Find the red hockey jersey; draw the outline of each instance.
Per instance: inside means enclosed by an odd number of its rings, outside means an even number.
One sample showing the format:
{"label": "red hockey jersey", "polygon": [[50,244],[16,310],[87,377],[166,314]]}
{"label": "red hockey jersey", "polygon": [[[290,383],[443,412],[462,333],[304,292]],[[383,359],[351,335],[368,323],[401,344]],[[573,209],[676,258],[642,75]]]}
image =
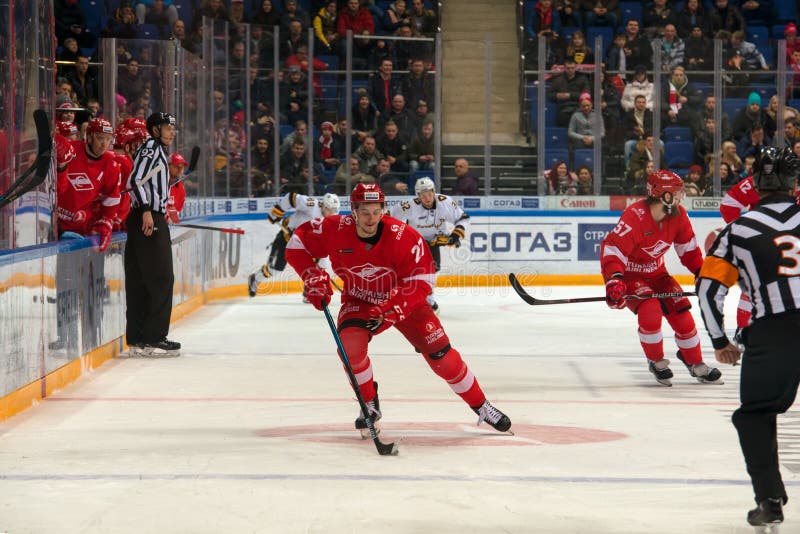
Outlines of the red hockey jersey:
{"label": "red hockey jersey", "polygon": [[679,214],[667,217],[659,223],[655,223],[646,200],[640,200],[630,206],[623,212],[617,225],[606,237],[601,246],[601,269],[604,280],[608,280],[616,272],[639,277],[652,278],[667,274],[664,262],[664,255],[673,244],[682,264],[686,266],[692,274],[698,272],[703,262],[702,254],[697,244],[694,232],[685,209],[678,205]]}
{"label": "red hockey jersey", "polygon": [[175,224],[179,223],[179,215],[183,208],[186,196],[186,191],[183,182],[178,182],[170,187],[170,194],[167,205],[167,217],[168,221]]}
{"label": "red hockey jersey", "polygon": [[131,158],[128,154],[116,153],[115,156],[117,162],[120,167],[120,180],[121,194],[120,203],[118,207],[116,216],[114,220],[114,231],[126,230],[126,220],[130,210],[130,194],[124,191],[133,167],[133,162]]}
{"label": "red hockey jersey", "polygon": [[[88,156],[85,149],[85,141],[70,141],[75,148],[76,156],[67,166],[65,170],[57,175],[57,207],[59,230],[76,232],[87,235],[98,216],[113,221],[120,202],[120,169],[112,152],[106,152],[96,159]],[[91,206],[95,202],[99,204],[95,207]]]}
{"label": "red hockey jersey", "polygon": [[724,196],[720,204],[720,213],[726,223],[729,223],[739,217],[744,211],[748,211],[759,202],[759,196],[755,189],[752,177],[751,175],[734,185]]}
{"label": "red hockey jersey", "polygon": [[395,218],[383,216],[380,239],[373,245],[358,238],[352,215],[337,215],[324,218],[317,218],[302,224],[295,230],[286,248],[286,260],[301,275],[309,269],[317,268],[313,258],[329,257],[334,271],[344,282],[342,301],[358,300],[381,306],[395,295],[403,296],[408,312],[425,303],[425,299],[432,291],[435,275],[433,261],[426,243],[416,230]]}

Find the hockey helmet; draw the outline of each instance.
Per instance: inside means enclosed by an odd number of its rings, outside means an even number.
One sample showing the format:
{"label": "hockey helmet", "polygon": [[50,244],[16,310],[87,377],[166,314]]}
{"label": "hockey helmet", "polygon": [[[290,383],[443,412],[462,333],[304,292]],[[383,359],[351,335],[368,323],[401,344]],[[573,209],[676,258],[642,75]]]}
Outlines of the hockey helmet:
{"label": "hockey helmet", "polygon": [[668,212],[679,202],[683,192],[684,183],[681,177],[671,170],[664,169],[653,172],[648,176],[647,187],[647,193],[648,197],[661,200]]}
{"label": "hockey helmet", "polygon": [[415,194],[419,195],[420,192],[431,190],[435,190],[435,186],[434,182],[431,178],[427,177],[423,177],[418,179],[415,183]]}
{"label": "hockey helmet", "polygon": [[100,133],[101,134],[107,134],[114,135],[114,130],[111,124],[108,120],[101,118],[93,118],[89,120],[86,131],[87,135]]}
{"label": "hockey helmet", "polygon": [[772,146],[765,146],[759,151],[753,166],[753,182],[758,191],[786,191],[794,189],[800,167],[800,162],[796,156],[790,148],[782,150]]}
{"label": "hockey helmet", "polygon": [[383,192],[376,183],[367,183],[359,182],[354,188],[351,193],[350,200],[352,207],[360,203],[385,203],[385,196]]}
{"label": "hockey helmet", "polygon": [[131,138],[133,134],[133,131],[123,126],[119,126],[115,133],[114,142],[113,146],[118,149],[122,148],[126,145],[130,143]]}
{"label": "hockey helmet", "polygon": [[147,125],[145,120],[137,117],[128,117],[123,121],[122,126],[125,128],[132,130],[147,130]]}
{"label": "hockey helmet", "polygon": [[162,112],[155,112],[150,115],[147,119],[146,124],[146,128],[148,133],[152,134],[152,129],[155,127],[160,127],[164,125],[168,125],[177,126],[176,117],[168,113]]}
{"label": "hockey helmet", "polygon": [[170,156],[169,164],[172,165],[188,166],[188,163],[180,153],[176,152]]}
{"label": "hockey helmet", "polygon": [[77,126],[74,122],[62,121],[56,121],[56,126],[60,134],[68,138],[73,135],[78,135],[79,131]]}
{"label": "hockey helmet", "polygon": [[340,209],[340,201],[339,197],[335,194],[331,193],[326,193],[322,198],[320,202],[320,207],[328,210],[332,212],[332,214],[338,214]]}

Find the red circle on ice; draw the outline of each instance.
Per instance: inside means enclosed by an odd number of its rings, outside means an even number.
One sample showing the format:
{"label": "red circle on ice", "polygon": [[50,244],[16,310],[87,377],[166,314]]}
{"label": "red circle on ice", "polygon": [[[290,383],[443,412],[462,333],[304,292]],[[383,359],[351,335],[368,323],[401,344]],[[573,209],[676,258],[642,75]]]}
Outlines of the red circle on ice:
{"label": "red circle on ice", "polygon": [[[397,422],[382,426],[381,438],[384,442],[402,440],[403,445],[434,446],[524,446],[569,445],[583,443],[595,443],[626,439],[628,435],[618,432],[590,428],[559,426],[514,424],[511,429],[515,435],[497,432],[487,426],[477,427],[473,424],[440,422],[432,423],[408,423]],[[361,440],[359,433],[352,425],[305,425],[263,429],[256,432],[258,436],[268,438],[281,438],[297,441],[332,443],[347,443]]]}

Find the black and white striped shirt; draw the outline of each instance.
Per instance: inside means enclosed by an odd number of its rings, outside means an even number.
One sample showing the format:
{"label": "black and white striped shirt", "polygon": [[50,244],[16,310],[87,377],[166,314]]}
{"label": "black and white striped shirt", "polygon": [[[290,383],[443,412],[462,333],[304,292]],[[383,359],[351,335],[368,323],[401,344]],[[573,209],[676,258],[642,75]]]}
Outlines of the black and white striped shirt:
{"label": "black and white striped shirt", "polygon": [[745,295],[749,297],[753,305],[753,321],[776,315],[800,311],[800,208],[792,196],[780,194],[774,194],[762,199],[756,208],[738,218],[721,231],[708,253],[700,273],[697,288],[702,316],[710,335],[715,349],[723,348],[729,343],[723,327],[723,303],[729,287],[737,282]]}
{"label": "black and white striped shirt", "polygon": [[131,207],[165,213],[169,197],[169,178],[168,157],[164,146],[158,139],[150,138],[140,146],[134,157],[133,168],[130,175],[128,187],[131,191]]}

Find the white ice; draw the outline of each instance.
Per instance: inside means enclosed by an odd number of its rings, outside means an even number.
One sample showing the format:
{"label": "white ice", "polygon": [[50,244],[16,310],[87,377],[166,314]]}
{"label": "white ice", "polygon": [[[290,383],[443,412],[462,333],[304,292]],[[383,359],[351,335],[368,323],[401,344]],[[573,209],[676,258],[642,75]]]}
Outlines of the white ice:
{"label": "white ice", "polygon": [[[665,350],[676,376],[672,388],[659,387],[647,370],[631,312],[607,309],[604,303],[529,306],[506,288],[437,289],[443,325],[491,400],[513,420],[514,437],[475,425],[477,418],[395,331],[378,336],[371,345],[372,362],[381,393],[384,441],[401,440],[399,457],[383,457],[351,427],[358,408],[336,355],[334,342],[323,315],[293,294],[212,303],[174,325],[170,336],[184,343],[183,356],[171,359],[115,359],[0,427],[0,532],[19,533],[578,533],[750,533],[744,515],[754,502],[730,416],[738,402],[738,368],[722,367],[725,385],[700,385],[674,356],[675,342],[665,321]],[[783,473],[791,499],[782,532],[800,532],[798,477],[784,465]],[[530,287],[536,297],[602,296],[602,287]],[[707,362],[714,355],[695,308]],[[733,328],[737,296],[728,298],[728,325]]]}

